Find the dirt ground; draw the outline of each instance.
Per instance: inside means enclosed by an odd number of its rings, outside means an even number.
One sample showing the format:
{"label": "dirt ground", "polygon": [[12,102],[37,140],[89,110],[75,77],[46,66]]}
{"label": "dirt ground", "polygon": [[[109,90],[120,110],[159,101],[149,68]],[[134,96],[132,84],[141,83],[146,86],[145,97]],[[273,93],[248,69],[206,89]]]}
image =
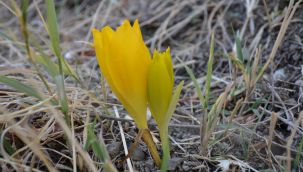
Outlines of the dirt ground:
{"label": "dirt ground", "polygon": [[[287,163],[291,161],[291,171],[303,171],[302,151],[303,139],[303,2],[298,6],[289,24],[272,62],[247,96],[243,75],[227,55],[235,53],[236,34],[240,38],[245,64],[254,61],[256,50],[261,54],[258,69],[262,68],[269,58],[279,34],[289,2],[285,0],[217,0],[213,1],[199,0],[152,0],[96,1],[90,0],[80,1],[66,0],[64,1],[55,1],[59,28],[62,54],[69,64],[75,69],[83,84],[79,85],[70,77],[65,78],[66,87],[70,110],[74,123],[74,136],[83,147],[85,136],[84,124],[97,120],[95,134],[103,140],[113,163],[118,171],[129,171],[127,163],[121,161],[125,155],[121,137],[121,131],[118,121],[122,126],[126,142],[130,147],[137,135],[138,130],[131,119],[108,87],[105,88],[108,95],[104,95],[104,87],[107,83],[100,82],[100,72],[92,45],[91,28],[100,29],[107,25],[116,28],[124,19],[139,20],[145,42],[152,52],[153,49],[163,50],[170,47],[174,65],[175,83],[185,81],[178,105],[169,126],[171,149],[169,171],[287,171]],[[38,141],[51,162],[59,171],[73,171],[72,152],[62,129],[53,117],[53,112],[40,105],[31,111],[25,111],[26,116],[17,116],[10,121],[0,118],[1,145],[0,150],[0,168],[4,171],[19,171],[22,165],[42,171],[47,171],[46,167],[20,137],[13,128],[17,126],[22,130],[30,128],[33,132],[39,133],[48,124],[47,131]],[[24,44],[18,19],[7,7],[11,7],[10,1],[4,0],[0,5],[0,75],[8,76],[33,86],[41,92],[46,92],[33,66],[29,61],[26,52],[21,48]],[[208,142],[207,154],[200,154],[200,127],[201,119],[205,111],[201,109],[201,104],[195,87],[183,64],[177,58],[181,59],[194,73],[200,86],[204,90],[212,31],[215,37],[215,49],[209,108],[213,105],[219,96],[229,85],[234,84],[234,92],[230,94],[217,120],[215,128]],[[50,48],[50,40],[37,10],[38,7],[44,16],[46,10],[43,1],[31,1],[28,11],[28,27],[31,45],[40,44],[41,51],[55,59]],[[12,114],[39,102],[38,100],[19,92],[0,82],[0,115]],[[132,166],[137,171],[158,171],[145,144],[141,141],[131,158]],[[158,131],[155,121],[150,117],[148,124],[161,152]],[[4,142],[8,142],[18,152],[12,159],[5,149]],[[81,158],[77,162],[77,171],[86,171],[85,163]],[[92,150],[88,150],[89,155],[101,170],[101,165]],[[239,99],[244,100],[234,116],[231,115]],[[42,73],[55,91],[54,83],[46,72]],[[120,118],[115,117],[114,107],[118,108]]]}

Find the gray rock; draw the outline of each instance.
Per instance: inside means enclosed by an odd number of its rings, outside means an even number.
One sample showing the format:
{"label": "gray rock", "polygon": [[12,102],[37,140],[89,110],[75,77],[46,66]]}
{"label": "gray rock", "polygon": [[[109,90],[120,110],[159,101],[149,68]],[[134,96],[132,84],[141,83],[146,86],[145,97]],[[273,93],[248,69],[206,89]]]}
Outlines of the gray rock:
{"label": "gray rock", "polygon": [[108,144],[107,147],[108,152],[111,158],[115,158],[122,150],[122,142],[113,142],[115,143]]}
{"label": "gray rock", "polygon": [[169,160],[168,169],[168,170],[173,171],[175,171],[178,165],[180,165],[182,162],[183,158],[173,158]]}
{"label": "gray rock", "polygon": [[133,159],[131,160],[137,161],[141,161],[145,159],[145,154],[141,148],[139,147],[137,147],[134,151],[131,157]]}
{"label": "gray rock", "polygon": [[184,161],[183,166],[182,164],[182,169],[185,171],[187,171],[191,168],[187,165],[187,161]]}

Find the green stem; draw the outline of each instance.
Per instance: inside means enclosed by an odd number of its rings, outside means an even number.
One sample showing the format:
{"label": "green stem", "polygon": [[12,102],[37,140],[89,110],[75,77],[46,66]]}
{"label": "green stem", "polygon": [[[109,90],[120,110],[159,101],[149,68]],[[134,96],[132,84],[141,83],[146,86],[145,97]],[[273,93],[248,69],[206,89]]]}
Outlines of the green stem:
{"label": "green stem", "polygon": [[168,168],[168,164],[170,157],[170,151],[169,142],[168,131],[168,127],[165,127],[160,129],[160,136],[162,145],[162,149],[163,153],[161,164],[161,172],[166,172]]}
{"label": "green stem", "polygon": [[111,162],[112,161],[107,160],[103,165],[103,169],[107,172],[117,172],[116,168],[115,168]]}

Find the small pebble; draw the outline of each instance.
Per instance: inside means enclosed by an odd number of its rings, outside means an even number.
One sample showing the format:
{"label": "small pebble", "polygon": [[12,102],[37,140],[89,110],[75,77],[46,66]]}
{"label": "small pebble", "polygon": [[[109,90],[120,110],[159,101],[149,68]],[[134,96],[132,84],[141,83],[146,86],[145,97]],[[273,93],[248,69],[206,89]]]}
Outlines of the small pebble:
{"label": "small pebble", "polygon": [[137,147],[133,153],[131,157],[133,159],[131,160],[137,161],[141,161],[145,159],[145,154],[141,148],[139,147]]}
{"label": "small pebble", "polygon": [[168,169],[169,170],[173,171],[177,169],[175,168],[182,163],[183,158],[173,158],[169,160]]}
{"label": "small pebble", "polygon": [[111,158],[115,158],[122,150],[122,142],[115,142],[107,145],[107,149]]}

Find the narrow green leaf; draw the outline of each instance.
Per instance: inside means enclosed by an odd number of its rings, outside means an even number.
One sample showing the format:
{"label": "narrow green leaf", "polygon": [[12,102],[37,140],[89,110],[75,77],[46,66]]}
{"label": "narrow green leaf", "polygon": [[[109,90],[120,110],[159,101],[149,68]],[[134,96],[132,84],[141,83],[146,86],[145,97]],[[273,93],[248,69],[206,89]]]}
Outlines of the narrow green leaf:
{"label": "narrow green leaf", "polygon": [[202,93],[202,91],[196,78],[192,70],[183,62],[181,60],[181,63],[183,63],[186,71],[190,78],[193,82],[197,92],[201,105],[204,106],[205,102],[205,99]]}
{"label": "narrow green leaf", "polygon": [[67,117],[68,111],[68,105],[66,93],[65,91],[64,80],[63,66],[65,61],[61,54],[59,42],[60,41],[59,36],[57,20],[54,2],[53,0],[48,0],[46,1],[47,11],[47,25],[49,33],[50,38],[52,43],[53,50],[58,59],[59,67],[59,74],[61,74],[54,77],[55,81],[59,98],[62,112],[65,114],[65,118],[68,125],[70,124],[69,119],[68,115]]}
{"label": "narrow green leaf", "polygon": [[[57,75],[55,78],[55,82],[57,90],[57,91],[59,98],[62,112],[66,115],[68,114],[68,103],[66,94],[64,84],[64,80],[62,76],[61,75]],[[65,116],[68,123],[69,118],[66,116]],[[69,122],[68,124],[70,124]]]}
{"label": "narrow green leaf", "polygon": [[58,29],[58,25],[57,20],[55,7],[54,2],[53,0],[48,0],[46,1],[47,11],[47,26],[49,33],[50,38],[51,40],[52,46],[54,53],[58,58],[59,64],[59,69],[60,73],[64,72],[71,75],[72,76],[79,82],[80,82],[79,78],[75,72],[71,67],[66,61],[62,55],[61,53],[60,46],[60,41]]}
{"label": "narrow green leaf", "polygon": [[164,123],[168,124],[176,108],[176,106],[178,102],[180,94],[184,84],[184,81],[181,81],[176,88],[173,95],[170,103],[169,106],[168,110],[165,116],[166,116],[166,122]]}
{"label": "narrow green leaf", "polygon": [[245,68],[243,63],[237,58],[232,55],[227,55],[227,57],[231,60],[232,64],[239,68],[243,74],[245,72]]}
{"label": "narrow green leaf", "polygon": [[103,141],[99,141],[99,140],[95,134],[94,133],[94,126],[95,124],[88,126],[88,139],[86,144],[85,147],[86,151],[91,146],[94,152],[102,162],[106,162],[106,161],[110,160],[108,153],[104,144]]}
{"label": "narrow green leaf", "polygon": [[21,3],[22,18],[24,23],[26,23],[27,19],[27,12],[29,1],[27,0],[22,0]]}
{"label": "narrow green leaf", "polygon": [[35,60],[37,60],[37,62],[41,64],[47,72],[53,79],[58,75],[59,75],[59,69],[58,65],[54,62],[48,57],[44,55],[39,55],[41,56],[37,56]]}
{"label": "narrow green leaf", "polygon": [[62,59],[63,65],[63,70],[64,74],[66,74],[72,76],[76,81],[80,83],[80,80],[78,76],[71,66],[68,64],[66,60],[62,57],[63,61]]}
{"label": "narrow green leaf", "polygon": [[212,77],[213,57],[214,59],[214,31],[211,36],[211,40],[210,51],[209,58],[207,66],[207,73],[205,87],[205,95],[204,108],[207,108],[209,99],[210,89]]}
{"label": "narrow green leaf", "polygon": [[[16,150],[13,148],[11,142],[10,144],[8,140],[4,138],[3,141],[3,145],[6,151],[9,155],[13,155],[11,154],[15,153]],[[1,131],[0,133],[1,135]],[[1,154],[0,156],[1,158]]]}
{"label": "narrow green leaf", "polygon": [[59,43],[59,36],[57,20],[55,8],[54,1],[52,0],[48,0],[46,1],[47,9],[47,25],[49,32],[49,34],[51,41],[54,52],[57,57],[60,57],[61,55],[61,53]]}
{"label": "narrow green leaf", "polygon": [[235,42],[236,40],[236,49],[237,57],[242,63],[243,65],[244,61],[243,53],[241,45],[241,41],[238,34],[236,36]]}
{"label": "narrow green leaf", "polygon": [[31,86],[24,84],[19,81],[15,79],[10,78],[2,75],[1,77],[0,75],[0,82],[1,82],[11,87],[12,87],[18,91],[22,92],[28,95],[28,96],[32,96],[38,98],[39,100],[43,100],[39,93],[33,88]]}
{"label": "narrow green leaf", "polygon": [[94,152],[101,161],[103,163],[102,167],[103,166],[104,171],[111,172],[117,172],[116,168],[113,165],[107,152],[106,147],[103,141],[104,140],[99,140],[97,136],[94,133],[94,131],[95,121],[94,124],[88,126],[88,132],[87,130],[88,138],[88,139],[84,147],[85,150],[89,150],[87,149],[91,146]]}
{"label": "narrow green leaf", "polygon": [[[35,58],[34,60],[41,64],[48,73],[48,74],[52,76],[52,77],[54,81],[54,77],[58,75],[60,73],[58,64],[51,60],[51,56],[50,58],[47,54],[45,54],[42,48],[39,44],[38,41],[33,38],[32,41],[32,42],[35,47],[37,51],[40,55],[35,56]],[[72,76],[73,78],[73,74],[69,71],[65,65],[63,65],[63,73],[66,75]]]}
{"label": "narrow green leaf", "polygon": [[213,128],[214,128],[216,123],[215,123],[219,115],[222,110],[224,103],[226,100],[227,96],[228,96],[231,89],[232,88],[231,85],[229,87],[228,85],[224,92],[220,94],[220,95],[217,99],[215,103],[212,107],[208,114],[208,121],[207,127],[209,128],[208,132],[211,133]]}
{"label": "narrow green leaf", "polygon": [[295,159],[293,163],[294,165],[294,169],[296,169],[297,168],[299,164],[301,159],[302,159],[302,155],[301,155],[303,148],[303,138],[301,138],[299,145],[298,145],[296,154]]}

